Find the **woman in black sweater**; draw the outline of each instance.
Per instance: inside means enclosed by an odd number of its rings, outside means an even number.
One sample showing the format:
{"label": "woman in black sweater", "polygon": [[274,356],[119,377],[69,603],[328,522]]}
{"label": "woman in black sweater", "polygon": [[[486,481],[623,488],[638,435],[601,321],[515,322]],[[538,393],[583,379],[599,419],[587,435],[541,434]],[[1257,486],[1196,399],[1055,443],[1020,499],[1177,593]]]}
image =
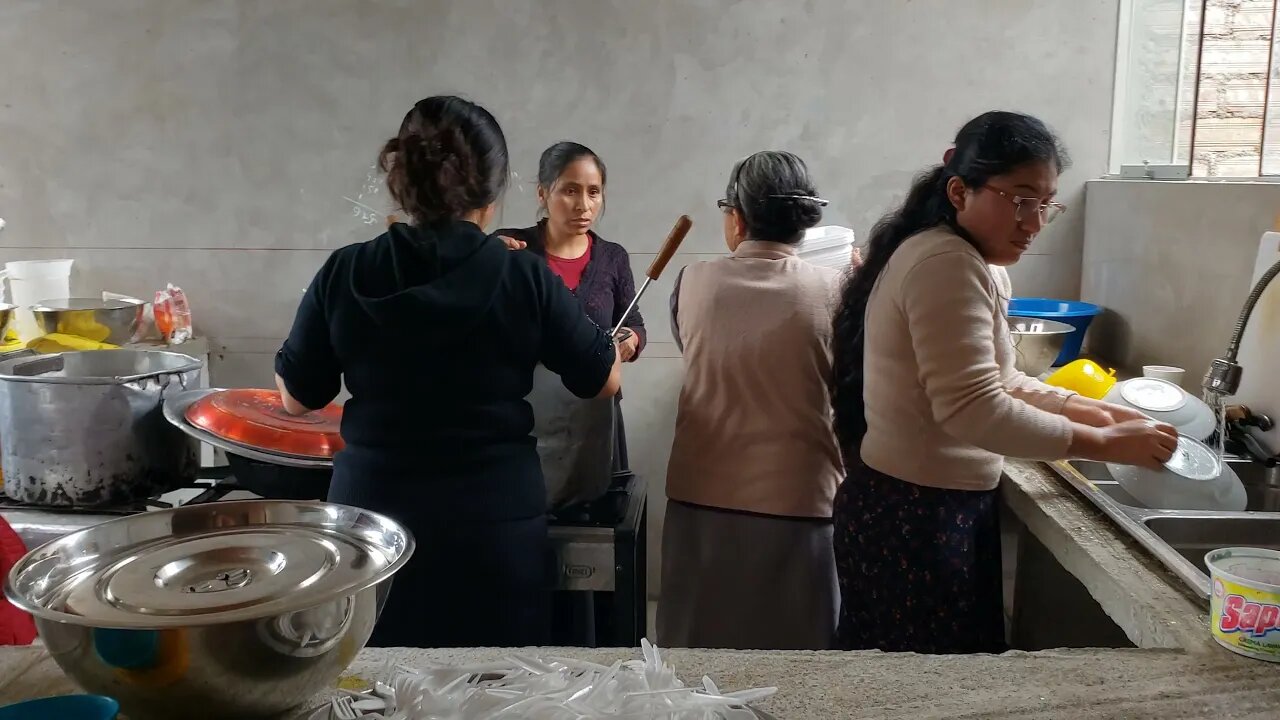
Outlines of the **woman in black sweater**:
{"label": "woman in black sweater", "polygon": [[392,196],[414,222],[392,225],[383,236],[333,252],[305,293],[291,332],[276,358],[277,383],[290,413],[321,408],[334,399],[344,379],[351,396],[345,405],[342,430],[346,448],[336,456],[329,501],[379,511],[407,525],[417,540],[416,554],[400,573],[369,644],[376,646],[521,646],[547,643],[552,561],[547,535],[545,489],[532,436],[533,416],[527,401],[535,366],[540,363],[560,375],[566,388],[582,398],[614,396],[620,387],[618,353],[607,333],[584,316],[579,302],[536,255],[509,252],[501,240],[485,233],[509,174],[506,143],[499,125],[483,107],[455,97],[429,97],[416,104],[378,158]]}

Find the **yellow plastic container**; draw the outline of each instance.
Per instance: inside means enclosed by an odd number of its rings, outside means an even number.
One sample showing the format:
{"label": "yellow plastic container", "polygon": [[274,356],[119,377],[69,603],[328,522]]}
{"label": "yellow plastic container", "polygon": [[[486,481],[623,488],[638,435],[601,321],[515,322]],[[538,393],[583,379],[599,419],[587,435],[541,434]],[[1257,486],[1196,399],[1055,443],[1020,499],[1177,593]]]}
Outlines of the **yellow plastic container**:
{"label": "yellow plastic container", "polygon": [[1241,655],[1270,662],[1280,662],[1280,552],[1258,548],[1239,547],[1218,549],[1207,554],[1205,560],[1211,575],[1210,622],[1214,639],[1228,649]]}
{"label": "yellow plastic container", "polygon": [[1096,363],[1087,359],[1078,359],[1060,368],[1045,379],[1047,384],[1073,391],[1082,396],[1101,401],[1117,382],[1114,369],[1106,370]]}

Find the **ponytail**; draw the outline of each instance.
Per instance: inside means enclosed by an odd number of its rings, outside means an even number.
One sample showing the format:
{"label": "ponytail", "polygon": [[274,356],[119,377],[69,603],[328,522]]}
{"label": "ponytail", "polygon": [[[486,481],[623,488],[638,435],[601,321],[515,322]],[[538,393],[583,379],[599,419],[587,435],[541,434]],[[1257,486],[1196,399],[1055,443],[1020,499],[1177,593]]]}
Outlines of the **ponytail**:
{"label": "ponytail", "polygon": [[873,227],[864,262],[849,279],[843,290],[840,304],[834,319],[832,400],[836,433],[847,465],[859,463],[861,443],[867,429],[863,399],[864,317],[871,292],[895,251],[908,238],[945,222],[954,221],[955,209],[946,198],[947,175],[943,165],[917,175],[902,206],[884,217]]}

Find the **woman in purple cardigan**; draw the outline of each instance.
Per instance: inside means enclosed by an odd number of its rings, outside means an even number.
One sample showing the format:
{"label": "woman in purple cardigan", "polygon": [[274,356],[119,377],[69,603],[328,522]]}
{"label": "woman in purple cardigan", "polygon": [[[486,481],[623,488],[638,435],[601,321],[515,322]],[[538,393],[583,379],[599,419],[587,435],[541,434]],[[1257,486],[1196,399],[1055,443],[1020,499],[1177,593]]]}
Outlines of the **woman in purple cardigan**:
{"label": "woman in purple cardigan", "polygon": [[[574,142],[562,141],[546,149],[540,156],[537,187],[540,214],[545,216],[534,226],[521,229],[504,229],[497,231],[512,249],[527,249],[543,257],[549,267],[580,300],[587,315],[600,327],[611,329],[618,324],[635,295],[634,278],[627,251],[620,245],[603,239],[591,229],[604,210],[607,173],[604,163],[590,148]],[[638,306],[626,318],[619,335],[618,349],[624,362],[632,362],[638,358],[646,343],[646,332]],[[624,428],[619,405],[617,414],[612,468],[616,471],[628,469]]]}

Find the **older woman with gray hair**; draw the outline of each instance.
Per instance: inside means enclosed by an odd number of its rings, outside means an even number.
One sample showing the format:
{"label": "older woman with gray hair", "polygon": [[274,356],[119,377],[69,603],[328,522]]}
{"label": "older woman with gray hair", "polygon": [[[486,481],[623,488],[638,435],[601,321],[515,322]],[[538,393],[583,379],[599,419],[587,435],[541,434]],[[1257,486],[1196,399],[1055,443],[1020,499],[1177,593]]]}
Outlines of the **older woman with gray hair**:
{"label": "older woman with gray hair", "polygon": [[683,268],[671,298],[672,330],[684,358],[685,371],[667,480],[667,508],[662,549],[662,596],[658,611],[658,640],[663,646],[750,649],[825,649],[831,647],[838,610],[838,590],[832,547],[832,502],[843,475],[830,406],[832,308],[837,284],[835,271],[806,263],[795,251],[806,230],[820,222],[823,205],[804,162],[792,153],[765,151],[750,156],[733,167],[725,197],[717,203],[724,214],[724,239],[732,255]]}

